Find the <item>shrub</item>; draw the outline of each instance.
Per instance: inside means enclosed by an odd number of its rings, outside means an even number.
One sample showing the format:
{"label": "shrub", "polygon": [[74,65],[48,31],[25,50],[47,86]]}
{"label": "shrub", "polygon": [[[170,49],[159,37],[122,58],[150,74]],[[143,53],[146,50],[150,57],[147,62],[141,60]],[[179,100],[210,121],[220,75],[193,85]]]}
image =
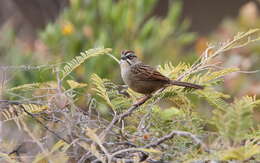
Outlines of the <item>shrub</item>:
{"label": "shrub", "polygon": [[[121,161],[130,162],[146,160],[150,162],[158,160],[168,161],[193,162],[211,160],[230,161],[234,160],[249,161],[260,161],[259,138],[259,126],[253,119],[253,109],[260,104],[260,100],[253,97],[246,96],[229,103],[225,100],[229,96],[214,89],[214,86],[219,85],[223,79],[222,77],[232,72],[238,72],[239,68],[226,68],[216,69],[216,63],[212,63],[213,59],[226,51],[243,46],[260,39],[259,34],[260,28],[243,33],[239,33],[232,40],[216,45],[210,45],[200,58],[191,65],[182,62],[174,67],[171,62],[159,67],[159,71],[171,78],[206,85],[204,90],[193,90],[173,86],[160,90],[150,98],[146,97],[145,102],[138,105],[131,105],[140,95],[129,89],[125,90],[110,80],[102,78],[96,74],[92,74],[89,83],[80,83],[74,80],[68,80],[69,74],[92,57],[110,54],[112,49],[104,48],[90,49],[59,67],[54,68],[57,80],[48,82],[27,84],[7,89],[6,93],[18,97],[16,101],[7,100],[1,101],[3,108],[0,113],[2,121],[14,120],[20,129],[27,133],[29,140],[37,144],[39,152],[35,154],[29,162],[48,161],[54,161],[64,162],[68,161],[89,162],[112,162]],[[212,106],[212,115],[206,118],[198,114],[196,100],[204,100]],[[27,142],[24,142],[8,154],[1,152],[0,155],[4,160],[25,159],[14,154],[21,154],[22,150]],[[92,88],[88,93],[87,107],[83,108],[76,105],[78,98],[84,95],[79,91],[88,85]],[[160,106],[160,100],[168,100],[172,103],[171,107],[165,108]],[[33,121],[39,124],[40,128],[27,122]],[[9,146],[2,144],[2,151]],[[109,109],[108,113],[104,113],[103,109]],[[31,151],[31,147],[26,150]]]}

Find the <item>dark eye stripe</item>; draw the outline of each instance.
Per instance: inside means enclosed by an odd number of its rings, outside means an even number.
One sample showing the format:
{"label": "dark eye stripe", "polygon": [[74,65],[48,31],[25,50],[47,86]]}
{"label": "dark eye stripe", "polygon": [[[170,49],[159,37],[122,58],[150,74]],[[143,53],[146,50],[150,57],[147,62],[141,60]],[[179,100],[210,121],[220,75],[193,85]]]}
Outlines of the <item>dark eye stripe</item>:
{"label": "dark eye stripe", "polygon": [[127,57],[133,57],[133,55],[134,54],[130,53],[125,56]]}
{"label": "dark eye stripe", "polygon": [[126,57],[130,59],[137,57],[132,53],[129,54],[127,54]]}

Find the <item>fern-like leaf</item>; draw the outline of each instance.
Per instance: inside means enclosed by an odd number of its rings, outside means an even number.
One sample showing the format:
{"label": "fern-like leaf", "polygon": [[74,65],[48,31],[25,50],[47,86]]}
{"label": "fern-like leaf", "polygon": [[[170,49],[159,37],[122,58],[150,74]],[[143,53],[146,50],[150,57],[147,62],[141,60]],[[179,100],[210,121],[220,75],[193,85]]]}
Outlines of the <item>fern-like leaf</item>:
{"label": "fern-like leaf", "polygon": [[17,105],[15,104],[11,104],[6,108],[4,108],[4,109],[0,111],[0,121],[5,121],[12,120],[20,116],[27,115],[26,111],[27,112],[33,114],[39,113],[44,111],[48,109],[48,106],[44,105],[28,104],[21,104]]}
{"label": "fern-like leaf", "polygon": [[214,107],[215,107],[223,111],[227,110],[227,109],[229,106],[229,104],[222,99],[224,98],[228,98],[229,96],[219,92],[213,90],[208,88],[209,89],[199,90],[195,92],[194,93],[206,99],[208,103]]}
{"label": "fern-like leaf", "polygon": [[180,63],[176,66],[172,66],[174,65],[170,62],[167,63],[162,66],[160,66],[158,67],[158,71],[165,75],[166,76],[172,79],[176,79],[179,75],[185,71],[190,68],[190,66],[186,64],[181,62],[182,63]]}
{"label": "fern-like leaf", "polygon": [[94,85],[95,85],[95,88],[92,89],[97,93],[98,97],[99,96],[106,101],[107,104],[113,109],[115,109],[114,105],[112,103],[109,98],[106,88],[104,84],[104,82],[98,75],[94,74],[92,74],[91,79],[92,80]]}
{"label": "fern-like leaf", "polygon": [[241,147],[233,148],[226,150],[222,151],[220,155],[219,153],[219,157],[223,160],[227,160],[225,161],[232,160],[237,160],[244,161],[249,159],[256,155],[260,155],[260,146],[258,145],[254,145],[250,144],[250,145],[243,146]]}
{"label": "fern-like leaf", "polygon": [[239,68],[225,68],[225,69],[217,71],[211,72],[213,71],[209,71],[204,75],[200,77],[201,79],[200,81],[204,83],[208,83],[219,79],[228,74],[239,71]]}
{"label": "fern-like leaf", "polygon": [[253,42],[258,41],[260,40],[260,29],[258,28],[254,29],[252,29],[246,32],[241,32],[236,35],[233,40],[229,42],[224,46],[223,47],[224,51],[230,50],[231,49],[238,48],[248,45],[248,44]]}
{"label": "fern-like leaf", "polygon": [[49,88],[56,88],[57,86],[57,82],[53,81],[46,81],[48,82],[38,83],[30,83],[19,85],[18,86],[7,89],[7,91],[26,91],[35,89],[40,88],[48,89]]}
{"label": "fern-like leaf", "polygon": [[213,122],[217,127],[221,135],[228,139],[228,140],[232,140],[233,142],[238,143],[242,140],[248,137],[248,134],[251,133],[250,127],[251,128],[253,128],[253,108],[260,104],[260,100],[256,100],[256,99],[257,98],[253,97],[246,96],[240,99],[237,99],[231,104],[229,108],[224,111],[214,110]]}
{"label": "fern-like leaf", "polygon": [[77,56],[74,58],[69,62],[67,62],[62,71],[62,75],[61,79],[63,79],[69,75],[72,71],[78,67],[84,62],[88,59],[95,56],[106,54],[112,51],[110,48],[94,48],[96,49],[91,49],[84,52],[82,52],[81,51],[80,56]]}
{"label": "fern-like leaf", "polygon": [[21,85],[8,89],[8,91],[15,91],[23,89],[23,90],[27,89],[31,89],[38,88],[40,87],[41,83],[28,83],[30,84],[25,84]]}
{"label": "fern-like leaf", "polygon": [[174,92],[174,89],[168,89],[158,94],[155,94],[152,98],[153,101],[157,99],[171,98],[176,96],[179,94],[176,93],[176,89]]}
{"label": "fern-like leaf", "polygon": [[71,89],[82,88],[87,86],[87,84],[85,83],[80,83],[73,80],[67,80],[67,82]]}

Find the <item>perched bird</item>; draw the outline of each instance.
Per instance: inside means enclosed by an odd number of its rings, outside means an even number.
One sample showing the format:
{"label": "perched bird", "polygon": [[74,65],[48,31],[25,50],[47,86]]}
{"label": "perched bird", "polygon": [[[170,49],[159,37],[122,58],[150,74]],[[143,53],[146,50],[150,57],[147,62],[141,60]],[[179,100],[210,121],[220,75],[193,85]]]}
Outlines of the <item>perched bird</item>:
{"label": "perched bird", "polygon": [[173,85],[191,88],[198,89],[203,89],[204,87],[200,85],[184,82],[173,80],[170,79],[159,72],[150,66],[148,65],[143,64],[137,57],[134,52],[134,51],[129,50],[125,50],[121,52],[121,58],[120,62],[121,74],[123,81],[133,90],[139,93],[144,94],[149,96],[156,91],[161,88]]}

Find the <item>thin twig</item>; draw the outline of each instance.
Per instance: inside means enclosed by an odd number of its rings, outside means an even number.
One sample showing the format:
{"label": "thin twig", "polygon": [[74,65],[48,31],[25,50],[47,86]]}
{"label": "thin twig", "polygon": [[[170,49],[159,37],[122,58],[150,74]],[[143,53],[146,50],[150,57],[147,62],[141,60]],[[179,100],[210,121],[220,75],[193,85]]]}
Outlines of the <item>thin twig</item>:
{"label": "thin twig", "polygon": [[151,96],[145,96],[145,98],[140,102],[131,106],[127,111],[119,115],[115,115],[112,120],[108,126],[100,135],[101,139],[104,139],[107,134],[113,127],[117,122],[123,119],[131,114],[132,114],[133,111],[137,109],[140,105],[144,104],[147,100],[151,98]]}
{"label": "thin twig", "polygon": [[54,131],[50,129],[46,126],[32,114],[29,112],[23,107],[22,108],[24,111],[26,113],[30,116],[43,127],[48,131],[58,138],[58,139],[62,140],[67,143],[70,144],[70,142],[64,138],[63,138],[60,136]]}
{"label": "thin twig", "polygon": [[198,144],[206,151],[208,151],[208,150],[205,144],[195,135],[189,132],[181,131],[177,131],[175,130],[171,132],[171,133],[160,138],[156,141],[150,143],[142,147],[143,148],[148,148],[155,147],[170,139],[171,139],[175,136],[177,135],[178,136],[183,136],[192,138],[193,141]]}
{"label": "thin twig", "polygon": [[60,65],[66,63],[64,62],[60,62],[62,63],[52,64],[40,65],[36,66],[32,65],[27,65],[11,66],[0,66],[0,69],[10,70],[9,69],[17,70],[17,69],[26,71],[33,70],[39,70],[43,68],[48,68],[52,67],[50,68],[56,67]]}
{"label": "thin twig", "polygon": [[20,121],[23,126],[24,131],[26,131],[29,136],[33,139],[35,143],[39,146],[47,160],[51,163],[54,162],[48,157],[47,157],[49,152],[48,149],[46,150],[43,145],[33,134],[29,129],[26,124],[23,120],[20,120]]}
{"label": "thin twig", "polygon": [[22,102],[21,100],[17,101],[19,100],[0,100],[0,103],[6,103],[7,105],[12,104],[18,105],[21,104],[32,104],[41,105],[46,104],[46,103],[35,101],[30,101]]}
{"label": "thin twig", "polygon": [[123,149],[119,151],[115,152],[112,154],[111,155],[110,162],[112,159],[112,158],[119,154],[129,152],[144,152],[144,149],[142,148],[126,148],[128,149]]}

